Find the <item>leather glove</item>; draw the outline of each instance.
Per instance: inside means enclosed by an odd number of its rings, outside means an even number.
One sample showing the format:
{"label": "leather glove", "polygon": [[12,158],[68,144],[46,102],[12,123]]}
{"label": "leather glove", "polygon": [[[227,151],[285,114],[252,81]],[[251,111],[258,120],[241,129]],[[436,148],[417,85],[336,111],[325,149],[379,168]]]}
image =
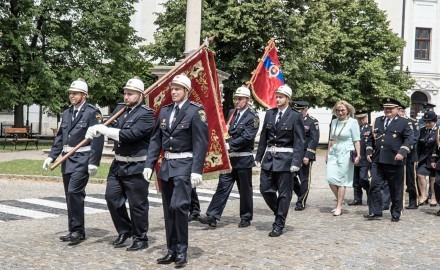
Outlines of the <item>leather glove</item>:
{"label": "leather glove", "polygon": [[151,181],[152,171],[152,169],[148,168],[144,168],[143,172],[143,176],[146,181],[149,182]]}
{"label": "leather glove", "polygon": [[299,167],[292,165],[290,168],[290,172],[296,172],[300,170],[300,167]]}
{"label": "leather glove", "polygon": [[257,161],[254,162],[256,167],[259,168],[261,168],[261,162]]}
{"label": "leather glove", "polygon": [[191,187],[194,188],[198,186],[202,183],[202,175],[200,174],[195,173],[191,173]]}
{"label": "leather glove", "polygon": [[95,176],[97,173],[98,167],[96,165],[90,164],[88,166],[88,172],[89,176]]}
{"label": "leather glove", "polygon": [[92,126],[88,128],[86,133],[85,136],[86,139],[92,140],[93,138],[101,136],[101,133],[97,132],[97,131],[95,127],[96,126]]}
{"label": "leather glove", "polygon": [[46,158],[44,162],[42,167],[44,170],[48,170],[49,166],[53,161],[53,159],[49,157],[47,158]]}

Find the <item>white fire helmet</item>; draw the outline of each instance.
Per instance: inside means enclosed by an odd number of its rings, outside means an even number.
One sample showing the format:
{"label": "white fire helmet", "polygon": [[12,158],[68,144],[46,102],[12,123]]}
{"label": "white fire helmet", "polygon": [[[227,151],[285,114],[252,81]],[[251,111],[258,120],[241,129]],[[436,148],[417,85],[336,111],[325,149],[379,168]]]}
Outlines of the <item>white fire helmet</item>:
{"label": "white fire helmet", "polygon": [[277,90],[276,89],[275,93],[280,93],[285,95],[290,99],[292,95],[292,89],[286,84],[279,86]]}
{"label": "white fire helmet", "polygon": [[237,89],[235,93],[234,92],[234,97],[245,97],[250,98],[250,91],[246,86],[242,86],[238,88]]}
{"label": "white fire helmet", "polygon": [[87,95],[88,95],[88,86],[84,79],[80,78],[78,78],[78,79],[72,82],[68,90],[69,91],[81,92]]}
{"label": "white fire helmet", "polygon": [[130,90],[139,92],[143,94],[144,92],[144,84],[140,79],[140,78],[136,76],[131,79],[129,79],[123,89],[126,90]]}
{"label": "white fire helmet", "polygon": [[186,75],[182,74],[175,76],[170,83],[170,85],[173,84],[175,84],[183,87],[190,91],[191,87],[191,81]]}

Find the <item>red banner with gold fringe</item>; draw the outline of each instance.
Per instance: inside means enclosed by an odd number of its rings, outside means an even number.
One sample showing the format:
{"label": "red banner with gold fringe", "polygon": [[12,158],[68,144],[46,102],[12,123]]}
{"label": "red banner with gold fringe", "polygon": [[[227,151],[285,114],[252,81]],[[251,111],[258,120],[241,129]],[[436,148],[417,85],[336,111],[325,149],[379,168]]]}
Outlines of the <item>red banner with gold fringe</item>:
{"label": "red banner with gold fringe", "polygon": [[185,63],[177,69],[173,70],[172,74],[167,74],[168,78],[162,78],[160,82],[152,89],[146,90],[148,104],[155,112],[157,117],[162,106],[172,103],[170,88],[169,84],[174,76],[183,73],[191,79],[191,88],[189,100],[202,104],[206,112],[208,122],[209,138],[204,167],[204,173],[227,170],[231,168],[229,159],[227,153],[224,136],[228,135],[221,105],[221,96],[219,90],[218,79],[214,59],[213,52],[208,50],[206,47],[202,47],[199,53],[193,54],[191,59],[185,59]]}

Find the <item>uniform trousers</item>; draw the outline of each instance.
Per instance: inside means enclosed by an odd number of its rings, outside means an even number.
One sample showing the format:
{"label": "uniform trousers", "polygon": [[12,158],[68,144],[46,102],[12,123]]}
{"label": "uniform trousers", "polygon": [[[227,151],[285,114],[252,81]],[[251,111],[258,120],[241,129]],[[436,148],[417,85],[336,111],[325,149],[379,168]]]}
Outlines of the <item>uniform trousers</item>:
{"label": "uniform trousers", "polygon": [[209,216],[213,217],[219,221],[221,217],[235,182],[236,181],[240,196],[240,219],[248,221],[252,220],[253,214],[253,201],[252,178],[252,168],[246,168],[244,169],[232,169],[231,173],[225,173],[219,175],[219,180],[216,191],[210,203],[206,213],[208,217]]}
{"label": "uniform trousers", "polygon": [[200,211],[201,213],[200,207],[200,203],[198,198],[198,194],[197,193],[196,188],[192,188],[191,195],[191,201],[189,214],[193,216],[200,216]]}
{"label": "uniform trousers", "polygon": [[368,174],[369,166],[354,166],[353,188],[354,194],[354,200],[361,202],[362,202],[363,192],[362,188],[366,191],[367,197],[370,186],[370,183],[368,178]]}
{"label": "uniform trousers", "polygon": [[[311,182],[311,170],[313,161],[309,161],[308,165],[302,164],[298,175],[293,174],[294,182],[293,180],[295,193],[298,195],[298,199],[296,203],[296,207],[297,206],[305,208],[310,188]],[[295,178],[299,178],[299,184],[298,182]]]}
{"label": "uniform trousers", "polygon": [[373,163],[371,171],[372,175],[372,181],[370,187],[368,198],[369,212],[370,214],[381,215],[383,206],[382,197],[381,191],[385,181],[388,183],[390,194],[391,202],[391,206],[390,211],[393,216],[399,218],[401,214],[403,207],[403,189],[404,165],[395,165],[379,163]]}
{"label": "uniform trousers", "polygon": [[166,233],[167,244],[168,252],[172,254],[186,254],[188,247],[188,217],[191,200],[191,193],[192,189],[191,187],[190,176],[186,175],[184,176],[178,176],[170,178],[166,181],[162,180],[161,182],[163,207]]}
{"label": "uniform trousers", "polygon": [[273,212],[276,217],[273,226],[282,229],[284,228],[285,222],[289,209],[293,191],[292,173],[290,171],[276,172],[266,170],[262,169],[260,177],[260,191],[266,203]]}
{"label": "uniform trousers", "polygon": [[84,233],[85,229],[84,222],[84,201],[86,194],[85,189],[88,182],[89,176],[87,172],[72,172],[74,173],[62,174],[67,207],[68,215],[68,226],[69,232],[77,232]]}
{"label": "uniform trousers", "polygon": [[416,163],[414,162],[407,162],[406,169],[406,175],[405,173],[406,181],[406,191],[408,192],[409,196],[409,204],[419,205],[418,204],[418,189],[416,179]]}
{"label": "uniform trousers", "polygon": [[[149,183],[144,178],[142,174],[137,174],[126,176],[117,176],[112,174],[110,169],[110,173],[107,180],[106,192],[105,197],[113,222],[118,234],[128,233],[133,232],[133,238],[143,241],[148,241],[147,233],[148,231],[148,213],[149,209],[148,192]],[[127,199],[130,207],[130,217],[128,214],[126,206]]]}
{"label": "uniform trousers", "polygon": [[440,170],[435,170],[435,179],[434,190],[437,201],[440,201],[440,174]]}

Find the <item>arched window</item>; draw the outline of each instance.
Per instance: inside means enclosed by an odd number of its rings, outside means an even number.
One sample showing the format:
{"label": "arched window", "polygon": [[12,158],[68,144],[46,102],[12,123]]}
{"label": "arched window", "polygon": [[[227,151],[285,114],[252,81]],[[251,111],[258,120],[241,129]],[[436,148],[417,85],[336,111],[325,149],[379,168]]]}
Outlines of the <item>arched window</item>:
{"label": "arched window", "polygon": [[411,96],[411,107],[410,116],[414,118],[418,116],[416,115],[423,110],[423,104],[429,101],[427,95],[422,92],[418,91],[415,91]]}

